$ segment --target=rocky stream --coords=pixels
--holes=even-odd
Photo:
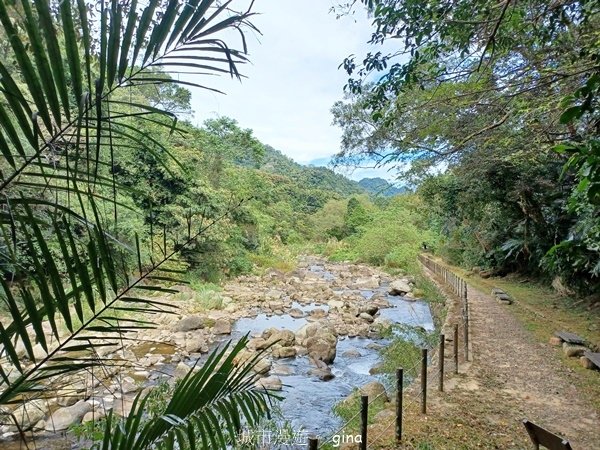
[[[285,399],[279,403],[280,414],[295,428],[326,435],[340,426],[342,420],[332,413],[332,407],[360,387],[378,388],[387,381],[378,372],[380,349],[390,341],[381,332],[394,323],[415,326],[430,331],[434,329],[434,322],[428,304],[423,300],[410,277],[394,277],[367,265],[328,262],[318,257],[302,257],[295,272],[287,274],[272,270],[261,276],[242,276],[225,284],[219,295],[219,309],[200,309],[193,291],[187,286],[179,286],[180,293],[160,299],[179,306],[178,315],[162,314],[151,318],[158,328],[139,332],[118,349],[107,347],[99,347],[100,356],[122,359],[129,362],[127,368],[111,367],[100,377],[90,377],[78,381],[52,399],[28,401],[11,412],[24,429],[38,429],[38,448],[72,448],[66,432],[71,425],[101,417],[111,408],[118,415],[127,415],[136,394],[166,378],[173,379],[185,375],[189,368],[215,348],[230,340],[236,340],[249,333],[250,339],[247,348],[238,358],[241,364],[263,348],[270,348],[255,369],[260,378],[257,385],[279,392]],[[17,431],[15,425],[4,425],[0,430],[0,448],[21,448],[14,440]]]

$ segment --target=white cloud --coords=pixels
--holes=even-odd
[[[329,11],[335,0],[257,0],[254,10],[261,13],[253,21],[264,35],[250,36],[248,40],[252,65],[241,68],[248,78],[241,83],[227,77],[213,78],[204,81],[210,85],[226,92],[226,96],[193,89],[192,106],[196,113],[195,120],[199,123],[208,118],[220,115],[230,116],[238,120],[242,127],[252,128],[260,140],[278,149],[298,162],[306,163],[314,159],[331,155],[339,151],[340,130],[332,126],[330,109],[334,102],[343,98],[343,87],[347,79],[346,73],[338,67],[346,56],[351,54],[364,55],[368,49],[367,44],[371,31],[370,23],[365,14],[356,21],[348,17],[338,20]]]

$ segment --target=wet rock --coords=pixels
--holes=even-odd
[[[293,367],[287,365],[279,364],[274,364],[271,369],[270,372],[274,375],[279,375],[286,376],[293,375],[295,372]]]
[[[388,291],[390,295],[397,295],[401,296],[411,292],[412,288],[409,283],[406,279],[399,279],[401,280],[396,280],[390,283]]]
[[[342,357],[351,358],[357,358],[362,356],[360,352],[356,349],[355,348],[351,348],[342,353]]]
[[[382,363],[379,363],[369,369],[369,374],[373,375],[380,374],[384,372],[384,367]]]
[[[46,422],[45,427],[45,431],[60,431],[65,430],[72,425],[80,423],[85,414],[91,411],[92,407],[88,402],[81,401],[72,406],[60,408],[54,412]]]
[[[308,375],[317,377],[322,381],[329,381],[335,377],[332,372],[331,368],[325,362],[321,361],[309,356],[309,359],[314,368],[309,370]]]
[[[314,368],[309,371],[309,375],[312,376],[317,377],[319,380],[324,381],[329,381],[336,377],[334,376],[330,367],[327,367],[323,368]]]
[[[293,318],[301,318],[305,316],[305,313],[301,310],[297,308],[292,308],[289,312],[288,314]]]
[[[337,337],[326,328],[317,328],[312,336],[308,337],[304,342],[304,344],[307,349],[309,356],[317,360],[319,360],[329,364],[333,363],[336,355]]]
[[[273,375],[268,377],[262,378],[255,383],[256,387],[268,390],[277,391],[282,390],[283,385],[281,380],[277,375]]]

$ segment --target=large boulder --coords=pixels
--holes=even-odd
[[[308,351],[308,355],[316,360],[322,361],[328,364],[332,364],[336,356],[337,337],[326,328],[318,329],[315,334],[305,339],[304,344]]]
[[[411,292],[412,288],[407,280],[403,279],[399,279],[401,280],[396,280],[390,283],[388,291],[390,295],[396,295],[401,296]]]
[[[180,320],[173,325],[172,330],[176,332],[185,332],[194,330],[204,328],[205,324],[205,318],[201,316],[197,315],[191,315],[186,317],[185,317]]]
[[[81,423],[82,419],[86,413],[92,411],[92,405],[84,401],[80,401],[74,405],[57,409],[46,422],[45,427],[45,431],[60,431],[68,429],[71,426],[75,424]]]
[[[262,338],[266,340],[266,346],[277,344],[283,347],[289,347],[294,345],[296,337],[294,333],[290,330],[284,329],[269,328],[262,333]]]
[[[267,390],[275,391],[282,390],[283,385],[281,380],[277,375],[273,375],[268,377],[262,378],[256,382],[256,387],[261,388]]]

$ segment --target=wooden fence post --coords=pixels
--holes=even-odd
[[[396,442],[399,443],[402,438],[402,420],[403,398],[403,368],[399,368],[396,372],[397,389],[396,396]]]
[[[368,400],[368,396],[362,394],[361,399],[361,426],[360,424],[361,432],[361,437],[360,450],[367,450],[367,438],[368,416],[368,409],[369,405]]]
[[[439,391],[442,392],[444,391],[444,363],[445,341],[445,335],[440,333],[439,352],[439,370],[440,368],[439,377]]]
[[[458,324],[454,324],[454,339],[453,343],[454,347],[454,358],[455,374],[458,374],[459,369],[458,364],[458,339],[459,333],[458,328]]]
[[[425,348],[422,349],[421,380],[422,397],[421,406],[421,413],[426,415],[427,385],[427,358],[428,350]]]
[[[469,357],[468,345],[469,339],[469,316],[468,303],[466,298],[465,297],[464,312],[464,347],[465,361],[468,361]]]

